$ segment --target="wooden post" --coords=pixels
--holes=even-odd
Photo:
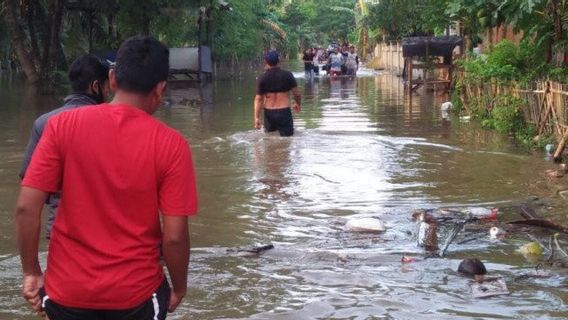
[[[413,74],[413,65],[412,67],[413,61],[413,57],[409,57],[405,59],[406,63],[405,63],[408,69],[407,74],[407,91],[410,96],[412,94]]]
[[[566,131],[562,137],[562,138],[559,143],[557,148],[556,149],[554,154],[553,159],[555,162],[560,162],[562,159],[562,153],[568,141],[568,131]]]
[[[551,108],[552,104],[548,101],[549,99],[548,94],[550,91],[550,83],[547,81],[545,85],[545,88],[543,96],[543,102],[542,104],[545,109],[545,111],[544,116],[540,118],[540,122],[538,125],[538,134],[540,135],[543,131],[547,124],[547,120],[551,111]]]
[[[451,89],[451,87],[453,83],[453,62],[451,62],[452,64],[451,63],[448,69],[447,68],[448,74],[448,93]]]

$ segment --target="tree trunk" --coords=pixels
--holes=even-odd
[[[552,1],[553,17],[554,23],[555,43],[558,44],[562,41],[563,35],[563,28],[564,30],[563,21],[563,14],[564,8],[559,8],[557,3],[554,1]],[[562,66],[564,62],[564,50],[558,50],[556,53],[555,66]]]
[[[38,17],[37,13],[39,9],[39,5],[38,0],[33,0],[29,2],[28,7],[26,14],[28,28],[29,32],[31,50],[30,54],[36,67],[40,65],[39,58],[40,54],[37,37],[37,33],[35,27],[35,21]],[[41,18],[46,17],[42,14]]]
[[[21,28],[19,26],[17,20],[15,11],[16,7],[14,0],[5,0],[5,10],[6,8],[5,17],[6,24],[10,32],[11,38],[15,48],[16,54],[28,81],[31,84],[36,84],[41,80],[33,60],[25,45],[25,38]]]
[[[109,48],[113,48],[117,47],[116,43],[117,41],[115,16],[112,12],[108,16],[108,40],[107,44]]]
[[[545,53],[545,60],[548,64],[549,63],[552,61],[553,51],[553,43],[549,38],[546,42]]]
[[[54,90],[54,71],[55,71],[58,59],[58,53],[60,45],[60,37],[64,7],[64,0],[55,0],[50,7],[50,18],[47,19],[50,23],[49,28],[49,32],[46,36],[46,42],[44,45],[44,56],[42,60],[42,68],[41,73],[43,93],[52,93]]]

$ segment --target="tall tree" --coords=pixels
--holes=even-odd
[[[4,17],[19,61],[29,83],[41,85],[44,92],[51,92],[54,88],[54,77],[60,50],[60,36],[63,19],[65,0],[52,0],[48,1],[30,0],[17,1],[13,0],[5,0],[5,12]]]
[[[446,28],[450,23],[450,20],[444,9],[446,8],[447,0],[429,0],[425,1],[417,0],[384,0],[369,7],[369,17],[371,28],[378,30],[377,34],[381,36],[387,41],[394,40],[400,40],[402,37],[414,35],[432,35],[438,33],[443,33]]]

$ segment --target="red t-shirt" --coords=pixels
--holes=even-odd
[[[36,149],[22,185],[48,192],[63,191],[49,246],[45,284],[46,292],[52,300],[64,306],[93,309],[126,309],[134,307],[149,299],[163,280],[163,271],[159,261],[160,255],[161,229],[159,214],[188,216],[197,213],[197,196],[191,152],[187,143],[180,134],[141,110],[132,106],[103,104],[98,106],[83,107],[62,113],[51,118]]]

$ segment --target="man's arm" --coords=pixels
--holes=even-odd
[[[260,117],[260,113],[263,107],[264,97],[264,95],[257,94],[256,96],[255,94],[254,107],[254,125],[255,129],[260,129],[261,127]]]
[[[297,86],[291,89],[294,101],[295,101],[295,103],[293,107],[296,113],[301,111],[301,95],[299,90]]]
[[[41,224],[41,210],[49,193],[36,189],[27,187],[22,187],[17,201],[16,210],[16,225],[17,239],[23,272],[23,287],[22,291],[24,297],[35,311],[41,312],[41,302],[39,298],[39,290],[43,285],[43,276],[38,257],[38,247]]]
[[[165,152],[170,152],[168,161],[163,164],[162,180],[159,186],[159,206],[162,213],[162,254],[171,278],[172,286],[168,311],[173,312],[186,294],[190,248],[188,225],[188,216],[196,214],[198,202],[193,163],[190,149],[186,141],[181,135],[177,134],[169,145],[163,145]]]
[[[185,295],[187,290],[187,283],[190,249],[190,241],[188,227],[188,216],[163,215],[162,247],[164,260],[168,269],[172,284],[172,289],[168,311],[173,312],[177,307]]]

